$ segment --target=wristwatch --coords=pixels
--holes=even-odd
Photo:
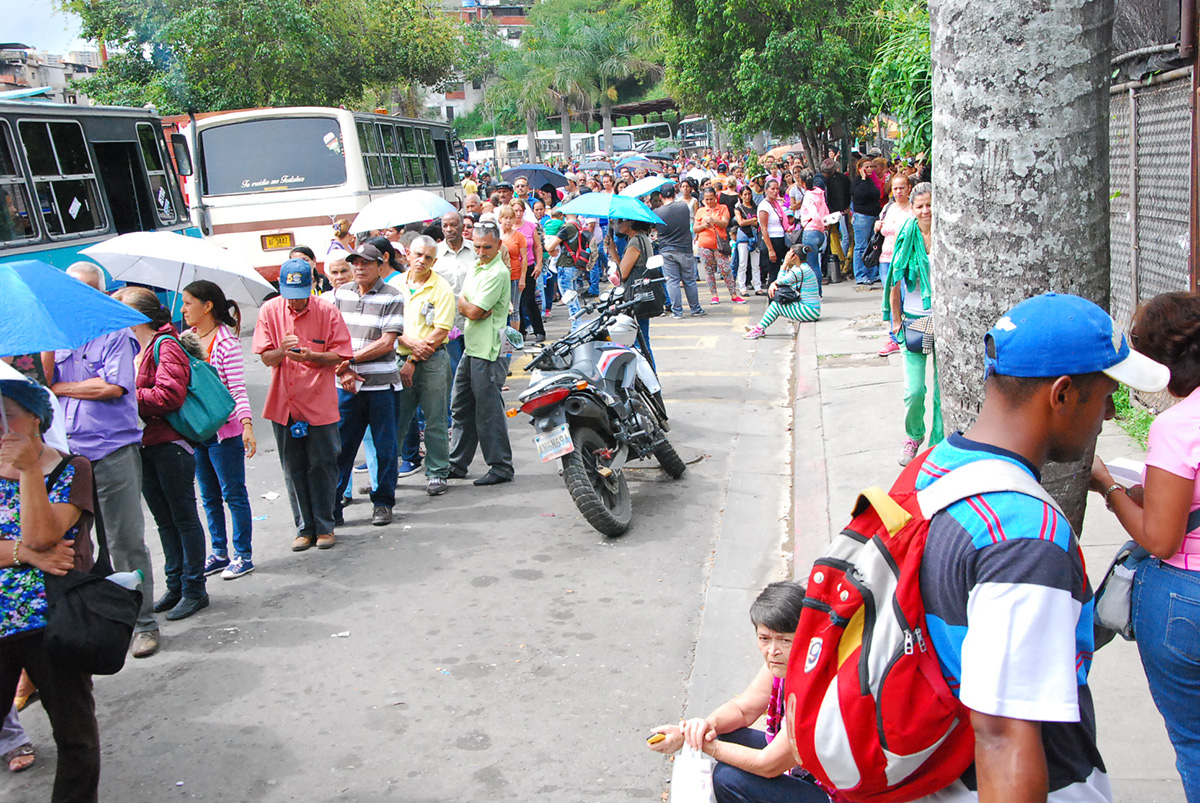
[[[1115,483],[1104,490],[1103,495],[1106,507],[1111,511],[1113,510],[1111,499],[1111,494],[1118,490],[1124,490],[1122,485]]]

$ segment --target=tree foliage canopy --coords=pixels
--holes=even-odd
[[[930,21],[927,0],[882,0],[882,6],[868,18],[868,24],[874,27],[880,42],[869,76],[869,89],[871,100],[875,108],[892,113],[901,121],[901,138],[896,147],[902,153],[928,152],[932,144],[932,77]]]
[[[434,85],[449,74],[458,49],[458,24],[423,0],[126,0],[63,0],[63,6],[82,17],[84,36],[106,45],[112,56],[94,77],[79,82],[82,90],[99,102],[129,105],[153,103],[165,113],[289,105],[335,105],[354,102],[367,86],[415,83]]]

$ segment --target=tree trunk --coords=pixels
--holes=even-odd
[[[538,163],[539,159],[537,136],[536,113],[532,111],[526,112],[527,142],[527,151],[526,155],[528,163]]]
[[[1114,0],[931,0],[934,128],[933,308],[946,432],[967,428],[977,416],[983,396],[983,336],[1003,313],[1022,299],[1048,291],[1078,294],[1107,308],[1109,291],[1108,170],[1109,69]],[[1081,530],[1091,456],[1084,464],[1046,466],[1042,482],[1063,507],[1077,533]]]
[[[611,110],[612,106],[611,101],[605,91],[602,100],[602,110],[604,149],[607,156],[612,157],[614,152],[612,138],[612,114]]]
[[[570,163],[572,157],[571,148],[571,130],[570,107],[565,97],[561,100],[562,128],[562,150],[564,165]]]

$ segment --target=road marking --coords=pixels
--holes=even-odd
[[[787,406],[785,405],[780,405],[779,400],[755,399],[706,398],[674,398],[666,397],[663,402],[669,405],[684,404],[753,404],[769,406]]]
[[[664,371],[657,374],[660,377],[673,377],[677,376],[700,377],[741,377],[746,376],[751,377],[762,376],[765,372],[752,371]]]

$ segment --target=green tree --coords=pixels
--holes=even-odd
[[[668,90],[686,109],[703,109],[708,116],[722,119],[734,135],[751,136],[763,129],[779,135],[800,134],[811,159],[816,157],[822,134],[835,123],[846,125],[862,118],[866,110],[867,70],[874,44],[870,30],[853,22],[869,0],[651,0],[651,14],[661,33],[661,48],[666,62]]]
[[[902,137],[896,146],[901,153],[929,152],[932,144],[933,122],[933,100],[930,25],[928,0],[882,0],[882,6],[863,21],[874,28],[880,41],[869,73],[869,89],[871,101],[876,110],[890,112],[899,119]]]
[[[514,110],[525,123],[527,142],[527,161],[536,163],[539,158],[536,134],[539,115],[552,109],[553,99],[550,89],[552,77],[550,70],[541,64],[533,51],[523,47],[511,53],[500,63],[497,76],[488,84],[486,91],[486,101],[496,107]]]
[[[62,0],[63,7],[81,16],[83,36],[105,45],[114,56],[94,77],[80,81],[80,88],[99,102],[140,105],[152,101],[164,112],[213,111],[259,106],[352,104],[363,95],[364,87],[436,83],[449,73],[456,44],[457,23],[423,0],[126,0]]]
[[[561,118],[562,150],[565,159],[569,160],[571,155],[571,111],[588,108],[597,92],[596,77],[589,67],[589,56],[583,31],[583,18],[578,15],[561,15],[535,24],[524,39],[533,53],[533,59],[549,73],[549,89]]]
[[[649,75],[661,76],[664,68],[655,61],[657,41],[654,31],[636,13],[625,16],[603,17],[599,14],[588,17],[581,27],[579,34],[590,84],[602,112],[605,152],[612,156],[612,105],[619,99],[618,86],[627,79]]]

